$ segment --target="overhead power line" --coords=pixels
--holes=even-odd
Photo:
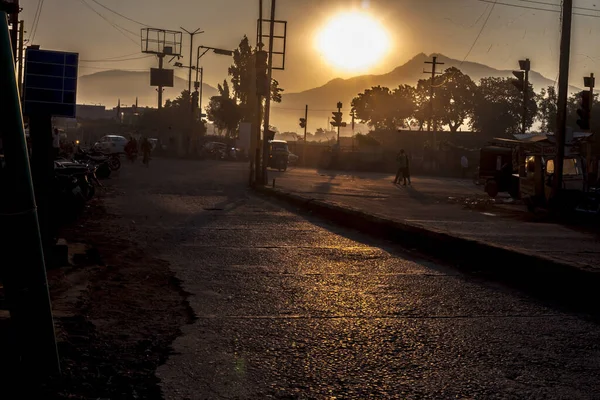
[[[145,27],[149,27],[149,25],[143,23],[131,18],[124,15],[118,12],[103,4],[97,0],[90,0],[92,1],[110,12],[123,18],[127,20],[143,26]]]
[[[512,7],[531,10],[552,12],[556,13],[560,13],[562,11],[559,9],[552,9],[530,6],[512,3],[496,2],[497,5],[507,6]],[[600,15],[593,15],[584,13],[580,13],[574,12],[573,15],[576,16],[581,16],[595,18],[600,18]],[[597,10],[589,8],[579,8],[577,9],[587,10],[595,12],[600,12],[600,10]],[[494,0],[478,0],[476,1],[487,3],[494,3]],[[547,3],[546,6],[558,6],[555,4]],[[533,0],[518,0],[524,2],[533,2]],[[534,4],[539,4],[543,2],[535,2]]]
[[[546,2],[537,0],[518,0],[521,2],[550,6],[557,7],[561,7],[561,4],[551,3]],[[588,11],[596,12],[600,12],[600,9],[596,8],[582,7],[574,6],[573,9]]]
[[[451,76],[446,78],[442,83],[437,85],[433,85],[433,88],[438,88],[442,87],[448,83],[449,81],[453,79],[457,72],[460,68],[466,61],[479,40],[492,14],[497,3],[497,0],[494,0],[491,8],[481,28],[475,38],[472,44],[467,53],[454,72]]]
[[[44,0],[39,0],[35,15],[34,14],[34,19],[31,32],[29,37],[28,40],[29,43],[32,43],[35,38],[41,15],[42,9],[44,4]]]
[[[119,56],[108,57],[100,60],[113,60],[127,58],[141,55],[139,51],[137,52]]]
[[[136,57],[131,58],[115,59],[107,59],[87,60],[80,60],[81,62],[96,63],[101,63],[120,62],[136,60],[150,58],[150,57],[154,57],[154,55],[145,55]]]
[[[82,69],[90,69],[102,71],[121,71],[142,72],[149,72],[149,70],[147,69],[136,69],[116,68],[97,67],[91,66],[81,66],[81,65],[77,68]]]
[[[95,9],[85,0],[81,0],[79,1],[83,4],[93,12],[108,23],[125,37],[132,42],[137,45],[139,45],[140,44],[125,33],[129,33],[132,35],[138,38],[138,34],[131,31],[111,21]]]

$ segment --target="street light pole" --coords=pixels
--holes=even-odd
[[[191,98],[192,72],[193,67],[192,63],[193,51],[193,44],[194,36],[198,34],[204,33],[204,31],[200,31],[200,28],[196,29],[195,31],[191,32],[181,27],[181,29],[190,35],[190,46],[189,67],[188,92],[189,92]]]
[[[555,169],[552,193],[552,197],[555,198],[562,189],[564,160],[566,139],[566,130],[568,87],[569,68],[570,56],[571,28],[573,9],[573,0],[564,0],[563,5],[563,20],[561,32],[560,57],[559,68],[558,94],[556,138],[557,146],[557,154],[555,162]]]
[[[265,186],[268,182],[267,169],[269,158],[269,144],[266,139],[269,131],[270,119],[270,111],[271,95],[273,63],[274,31],[276,6],[276,0],[271,0],[271,10],[270,25],[269,40],[268,63],[267,72],[268,92],[265,99],[265,110],[264,121],[263,138],[264,136],[263,145],[263,154],[262,177],[262,181]]]

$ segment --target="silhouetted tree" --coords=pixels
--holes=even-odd
[[[541,125],[541,130],[544,132],[556,132],[557,114],[557,103],[558,99],[556,90],[554,86],[549,86],[543,90],[537,95],[538,109],[538,118]]]
[[[415,107],[414,96],[414,89],[407,85],[403,85],[392,91],[386,87],[377,86],[360,93],[352,102],[352,106],[356,111],[356,115],[360,121],[375,129],[391,130],[395,130],[400,127],[404,127],[408,126],[408,121],[414,112]]]
[[[228,137],[234,137],[239,123],[242,117],[240,106],[237,104],[236,99],[231,96],[229,85],[225,79],[222,85],[218,84],[219,95],[211,97],[210,102],[207,108],[207,118],[220,130],[225,130]]]
[[[477,89],[473,114],[469,124],[474,131],[487,133],[498,136],[509,135],[521,132],[522,110],[522,94],[511,82],[512,80],[508,78],[499,78],[489,77],[481,79]],[[526,127],[531,127],[537,114],[537,105],[535,96],[530,96],[528,107],[528,117],[526,123]],[[529,89],[533,94],[533,89],[530,83]]]
[[[251,46],[247,37],[245,35],[238,48],[234,51],[233,58],[233,63],[229,68],[228,72],[231,77],[232,89],[239,104],[242,116],[242,120],[249,122],[254,122],[257,108],[256,79],[255,56],[256,49]],[[273,79],[271,86],[271,100],[279,104],[282,100],[281,93],[284,90],[279,87],[279,82]]]
[[[190,93],[185,89],[178,97],[173,100],[167,99],[163,108],[160,112],[155,109],[151,110],[147,110],[140,116],[139,125],[140,130],[145,131],[156,131],[157,135],[166,139],[170,136],[182,135],[190,130],[190,124],[192,124],[191,131],[193,135],[204,135],[206,132],[206,126],[200,121],[190,119]]]
[[[435,88],[435,114],[439,116],[439,120],[443,125],[447,125],[451,132],[456,132],[473,113],[477,86],[469,76],[464,74],[458,68],[452,67],[447,69],[436,81],[439,82]]]

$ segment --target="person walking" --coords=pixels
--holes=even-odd
[[[58,158],[60,154],[60,133],[59,131],[56,127],[53,132],[52,138],[53,150],[53,154],[54,160]]]
[[[397,173],[395,179],[393,183],[398,184],[401,174],[403,178],[403,186],[407,186],[408,171],[409,165],[408,158],[404,150],[402,148],[396,158],[398,164],[398,168]]]
[[[467,158],[464,154],[461,158],[462,176],[462,178],[466,178],[469,166],[469,163]]]
[[[145,138],[142,139],[141,150],[143,154],[143,164],[147,167],[149,167],[150,155],[152,150],[152,146],[150,142],[147,138],[143,137]]]
[[[412,156],[408,156],[407,154],[407,164],[406,173],[406,177],[408,180],[408,186],[411,186],[411,174],[410,170],[412,162]]]

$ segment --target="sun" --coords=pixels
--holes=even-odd
[[[336,14],[316,36],[316,46],[322,57],[330,64],[342,70],[353,72],[367,69],[380,62],[390,49],[390,40],[388,34],[379,22],[367,13],[356,11]]]

